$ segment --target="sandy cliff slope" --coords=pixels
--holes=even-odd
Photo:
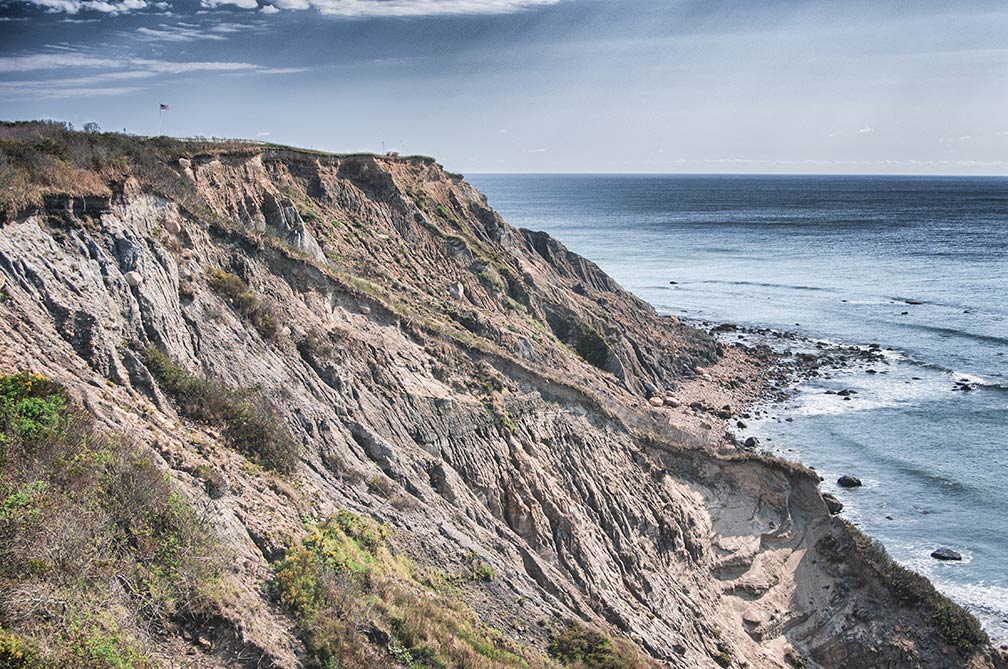
[[[724,440],[726,426],[767,383],[768,354],[724,345],[629,295],[593,264],[544,234],[509,227],[474,188],[430,159],[332,155],[252,144],[216,144],[72,134],[45,126],[0,127],[0,173],[7,187],[0,229],[1,316],[0,374],[29,370],[58,382],[110,432],[127,435],[165,471],[190,505],[204,512],[230,557],[212,625],[181,619],[143,631],[164,666],[310,666],[302,622],[266,584],[309,528],[344,510],[387,526],[390,549],[417,565],[457,576],[477,564],[481,578],[460,579],[451,595],[524,653],[550,664],[549,644],[570,619],[632,643],[641,654],[672,667],[1004,667],[967,615],[885,559],[876,548],[824,507],[813,471],[736,449]],[[220,424],[192,419],[152,364],[153,350],[190,375],[254,393],[293,437],[294,467],[271,469],[234,446]],[[357,639],[387,661],[410,664],[372,623]],[[0,628],[16,630],[26,620],[4,620],[0,605]]]

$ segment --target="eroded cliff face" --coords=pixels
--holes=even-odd
[[[561,620],[580,619],[626,637],[655,658],[676,667],[883,666],[930,667],[993,666],[999,661],[985,648],[956,650],[930,612],[898,594],[851,546],[853,531],[825,510],[813,471],[734,449],[724,438],[727,417],[760,393],[766,378],[767,360],[661,315],[548,235],[508,227],[476,190],[429,159],[326,155],[260,146],[195,147],[182,143],[162,148],[157,180],[128,165],[70,185],[39,183],[42,202],[10,211],[0,231],[1,304],[0,363],[5,371],[34,370],[62,382],[109,428],[131,434],[153,451],[188,498],[212,515],[214,527],[236,553],[233,592],[220,624],[255,656],[250,666],[298,667],[300,646],[291,622],[262,589],[273,564],[302,533],[303,523],[347,508],[393,527],[395,544],[419,562],[458,571],[475,552],[495,576],[466,595],[484,620],[515,640],[543,648]],[[140,354],[152,345],[190,371],[269,396],[300,443],[297,469],[288,476],[265,471],[226,447],[216,431],[181,418]],[[272,321],[256,318],[214,284],[213,274],[238,277]],[[195,661],[214,666],[232,663],[223,654],[201,649]],[[207,471],[226,481],[225,491],[207,486]]]

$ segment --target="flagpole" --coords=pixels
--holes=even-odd
[[[159,136],[163,134],[163,105],[159,104]]]

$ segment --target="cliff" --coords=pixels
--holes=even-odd
[[[0,640],[32,662],[79,660],[79,666],[647,666],[654,662],[676,667],[1004,667],[973,619],[825,509],[814,471],[733,447],[725,430],[770,381],[771,355],[728,345],[655,310],[548,235],[507,226],[474,188],[430,159],[328,154],[250,143],[220,144],[76,133],[49,124],[7,124],[0,128],[0,289],[0,372],[6,376],[2,531],[10,541],[0,579]],[[72,547],[81,558],[108,544],[93,569],[55,555],[65,531],[88,518],[105,529]],[[123,489],[136,491],[121,508],[107,506]],[[100,664],[113,655],[128,664]]]

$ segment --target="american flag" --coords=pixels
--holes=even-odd
[[[169,106],[166,104],[161,103],[160,106],[160,110],[163,111],[169,110]]]

